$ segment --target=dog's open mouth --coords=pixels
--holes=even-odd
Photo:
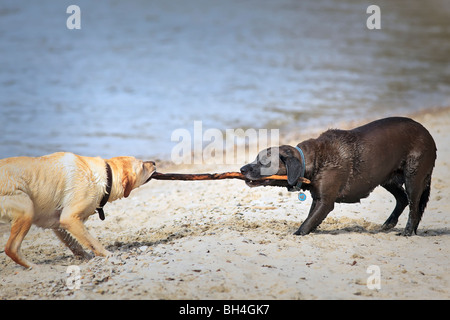
[[[156,168],[155,170],[153,170],[149,177],[144,183],[145,184],[151,180],[152,179],[152,175],[156,172]]]

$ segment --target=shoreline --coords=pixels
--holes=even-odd
[[[430,199],[416,236],[402,237],[397,235],[405,226],[408,213],[406,208],[395,228],[387,233],[377,232],[379,228],[392,211],[395,204],[393,197],[381,188],[376,188],[373,193],[359,204],[337,204],[315,233],[302,237],[291,235],[306,217],[311,201],[309,193],[305,202],[299,204],[296,193],[290,193],[282,188],[248,188],[243,181],[152,181],[131,193],[129,198],[116,201],[105,206],[106,220],[101,222],[95,214],[86,223],[87,229],[114,254],[107,258],[96,257],[88,261],[76,260],[54,235],[52,231],[32,227],[22,245],[24,255],[39,266],[31,270],[25,270],[7,257],[3,250],[9,235],[9,226],[0,224],[0,299],[447,299],[450,295],[450,203],[448,199],[450,172],[450,107],[422,111],[407,115],[423,124],[435,138],[438,150],[438,156],[433,174]],[[190,165],[176,166],[168,162],[156,163],[159,172],[219,172],[239,169],[239,165]],[[303,130],[290,137],[280,137],[281,144],[292,144],[317,135],[327,129],[318,127],[317,131]],[[72,265],[80,267],[81,285],[79,289],[67,288],[67,268]],[[366,286],[371,266],[377,266],[381,272],[381,288],[373,290]],[[345,130],[369,121],[360,120],[334,126]]]
[[[325,125],[321,127],[314,128],[310,127],[303,128],[300,132],[294,132],[287,134],[282,134],[279,139],[280,145],[286,144],[291,145],[296,145],[301,142],[310,138],[317,138],[320,134],[329,129],[334,128],[345,130],[349,130],[381,118],[377,117],[368,117],[355,120],[344,120],[340,121],[334,125]],[[158,173],[160,168],[164,170],[182,170],[182,171],[194,168],[210,167],[211,158],[205,157],[203,159],[203,164],[175,164],[172,160],[164,159],[156,159]],[[432,107],[409,113],[392,115],[392,116],[407,117],[412,118],[419,122],[430,114],[435,115],[450,112],[450,106],[443,106],[439,107]],[[242,157],[234,162],[241,161],[241,163],[223,164],[218,165],[231,168],[237,167],[239,170],[239,167],[247,162],[242,161]],[[252,162],[257,154],[249,155],[248,150],[255,146],[247,144],[245,147],[246,155]],[[227,152],[231,151],[226,149],[224,151],[224,157]],[[192,151],[191,156],[193,160],[194,155]],[[235,150],[230,153],[236,154]],[[197,171],[194,173],[202,173]],[[262,151],[259,148],[258,151]]]

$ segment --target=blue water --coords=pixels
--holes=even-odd
[[[69,1],[19,1],[1,0],[0,8],[0,158],[22,155],[35,156],[63,150],[89,156],[111,157],[121,155],[132,155],[142,158],[168,158],[175,143],[171,141],[171,133],[178,128],[193,130],[194,121],[202,120],[204,130],[211,128],[280,128],[281,132],[306,130],[313,125],[331,126],[339,121],[378,116],[398,115],[425,108],[450,105],[450,2],[443,0],[411,1],[376,1],[381,9],[381,30],[369,30],[366,26],[368,4],[360,1],[237,0]],[[76,3],[81,9],[81,30],[68,30],[66,7]]]

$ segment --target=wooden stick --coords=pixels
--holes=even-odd
[[[150,179],[163,180],[186,180],[190,181],[197,180],[210,180],[233,179],[250,180],[242,174],[238,172],[234,172],[216,173],[210,174],[206,173],[202,174],[192,174],[170,173],[166,173],[154,172]],[[287,176],[283,175],[272,175],[270,176],[261,178],[255,181],[266,180],[287,180]],[[310,180],[303,177],[299,178],[302,183],[309,184],[312,182]]]

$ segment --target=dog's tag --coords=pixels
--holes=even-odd
[[[306,194],[305,194],[301,192],[300,192],[298,196],[298,199],[301,201],[305,201],[306,199]]]

